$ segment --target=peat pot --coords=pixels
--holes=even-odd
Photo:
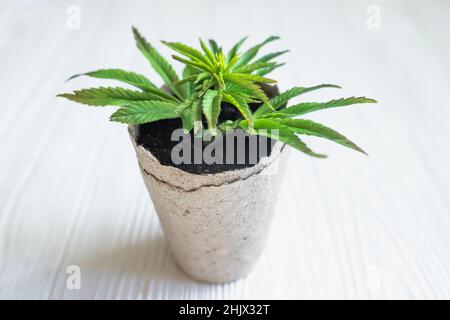
[[[264,157],[253,167],[214,174],[192,174],[174,167],[162,165],[149,151],[137,143],[137,127],[130,126],[129,131],[136,153],[141,172],[157,213],[169,246],[178,265],[188,275],[198,280],[208,282],[226,282],[238,279],[248,274],[258,259],[265,245],[274,211],[274,207],[285,165],[287,149],[281,142],[276,142],[269,157]]]

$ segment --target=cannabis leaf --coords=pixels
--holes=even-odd
[[[135,37],[136,43],[138,48],[141,52],[147,59],[150,63],[153,68],[161,77],[166,85],[170,86],[172,83],[178,81],[178,77],[173,68],[151,45],[151,44],[147,42],[145,38],[141,36],[137,29],[134,26],[132,29]],[[177,86],[171,86],[171,90],[180,98],[185,97],[184,91],[181,87]]]
[[[276,69],[280,67],[285,65],[285,63],[276,63],[272,65],[258,70],[256,72],[257,75],[263,76],[269,73],[270,73]]]
[[[283,50],[285,51],[273,52],[275,53],[270,53],[256,60],[255,63],[265,63],[270,61],[277,57],[282,55],[290,51],[288,50]]]
[[[366,152],[364,151],[354,143],[344,136],[336,131],[324,125],[310,120],[300,119],[273,119],[277,122],[282,125],[289,127],[293,131],[298,134],[309,135],[324,138],[352,149],[366,154]]]
[[[236,63],[233,68],[237,69],[242,66],[245,65],[255,57],[260,49],[261,48],[265,45],[273,41],[280,39],[280,37],[276,36],[270,36],[265,40],[261,43],[253,47],[248,50],[243,54],[240,57]]]
[[[129,84],[145,91],[149,89],[150,90],[158,89],[151,81],[144,76],[140,74],[132,72],[119,69],[103,69],[81,74],[78,74],[71,77],[67,80],[70,80],[80,76],[88,76],[96,78],[104,79],[108,79],[117,80]]]
[[[270,102],[273,108],[276,110],[287,103],[293,98],[308,92],[316,90],[323,88],[340,88],[339,86],[330,84],[322,84],[317,86],[309,87],[294,87],[271,99]],[[264,114],[271,110],[267,104],[263,104],[255,113],[255,117],[259,117]]]
[[[240,54],[240,50],[247,38],[242,38],[225,54],[222,48],[214,39],[205,42],[199,38],[199,49],[177,42],[162,41],[163,44],[175,51],[173,58],[185,65],[181,77],[177,75],[170,63],[133,27],[133,33],[138,48],[165,84],[161,89],[144,75],[120,69],[103,69],[75,75],[68,79],[86,76],[101,79],[116,80],[136,88],[135,90],[118,87],[104,87],[83,89],[57,96],[92,106],[104,106],[108,105],[120,107],[110,117],[111,121],[137,125],[165,119],[180,118],[183,128],[187,133],[192,130],[196,136],[204,133],[203,123],[207,123],[207,128],[212,135],[240,128],[253,135],[262,135],[282,142],[310,156],[322,158],[327,156],[313,151],[301,140],[300,136],[307,135],[326,139],[357,151],[365,153],[360,147],[340,133],[320,123],[296,117],[315,111],[364,103],[376,103],[374,99],[363,97],[342,98],[325,102],[301,102],[287,107],[290,100],[309,92],[325,88],[341,88],[332,84],[322,84],[310,87],[294,87],[269,99],[266,90],[277,81],[265,76],[285,63],[274,61],[289,50],[271,52],[258,58],[260,48],[280,38],[276,36],[271,36]],[[225,102],[237,109],[242,117],[236,119],[226,119],[219,124],[219,119]]]
[[[63,97],[73,101],[93,106],[120,106],[134,101],[153,100],[161,100],[159,96],[147,92],[135,91],[118,87],[101,87],[99,88],[93,88],[78,90],[71,94],[59,94],[58,97]]]
[[[222,50],[219,46],[215,40],[211,39],[209,39],[209,43],[212,51],[214,54],[215,55],[220,54],[218,53]]]
[[[278,111],[265,114],[263,117],[267,117],[272,118],[276,117],[283,118],[290,118],[312,112],[324,109],[347,106],[352,104],[367,103],[376,103],[376,100],[364,97],[351,97],[349,98],[333,100],[326,102],[322,103],[318,102],[308,102],[300,103],[290,107]]]
[[[256,134],[268,137],[283,142],[300,151],[308,155],[319,158],[325,158],[326,156],[322,154],[317,153],[313,151],[296,135],[294,130],[275,121],[266,119],[259,119],[255,121],[253,129],[256,133]],[[242,123],[240,126],[248,131],[248,127],[246,123]]]
[[[203,112],[206,118],[208,125],[208,127],[212,132],[215,136],[216,132],[217,123],[220,111],[220,106],[222,99],[222,95],[218,91],[214,90],[208,90],[205,94],[203,100]]]
[[[230,50],[227,55],[226,60],[227,63],[230,63],[233,59],[238,58],[237,55],[238,51],[244,42],[245,42],[248,37],[243,37],[245,38],[240,39]]]
[[[164,119],[169,119],[176,118],[179,116],[175,111],[175,105],[170,103],[159,101],[142,101],[128,104],[122,107],[112,114],[110,118],[113,121],[130,124],[142,124],[159,120]]]
[[[248,105],[246,100],[240,95],[233,92],[224,92],[223,95],[223,100],[235,106],[240,112],[247,121],[251,128],[253,125],[253,118],[252,113],[249,106]]]

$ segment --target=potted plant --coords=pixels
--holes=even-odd
[[[240,49],[246,38],[242,39],[226,53],[213,39],[207,44],[200,40],[200,51],[181,43],[161,42],[178,53],[173,58],[185,65],[181,79],[166,59],[133,28],[134,36],[139,49],[165,83],[162,87],[156,85],[143,75],[118,69],[104,69],[82,74],[90,77],[117,80],[137,88],[105,87],[85,89],[58,96],[92,106],[119,106],[109,120],[128,124],[129,132],[143,177],[159,217],[163,229],[177,263],[187,274],[201,281],[222,282],[238,279],[249,272],[263,249],[273,214],[274,205],[284,166],[282,164],[289,146],[310,156],[321,158],[326,156],[311,150],[298,136],[305,135],[321,137],[363,153],[362,149],[341,134],[321,124],[297,117],[313,111],[362,103],[373,103],[377,101],[363,97],[353,97],[322,102],[303,102],[286,107],[290,100],[305,93],[323,88],[340,88],[336,85],[324,84],[312,87],[294,87],[280,94],[274,80],[265,76],[283,64],[273,60],[287,51],[275,52],[256,58],[261,47],[279,38],[274,36],[240,54]],[[228,141],[235,142],[241,138],[239,146]]]

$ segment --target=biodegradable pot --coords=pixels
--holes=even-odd
[[[287,149],[283,143],[276,142],[269,157],[264,157],[253,167],[214,174],[192,174],[174,167],[162,165],[148,150],[137,144],[137,127],[129,125],[129,131],[136,153],[141,172],[157,213],[169,245],[177,263],[185,273],[198,280],[208,282],[226,282],[238,279],[248,274],[256,262],[265,245],[273,215],[274,207],[284,169]]]

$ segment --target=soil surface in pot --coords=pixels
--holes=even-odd
[[[201,146],[202,155],[209,143],[201,141],[196,147],[194,143],[193,129],[190,133],[190,149],[191,161],[184,161],[180,164],[172,159],[172,151],[175,146],[179,144],[181,140],[172,141],[172,134],[174,130],[182,128],[181,119],[166,119],[138,126],[138,132],[137,143],[151,152],[156,159],[163,165],[172,166],[190,173],[199,174],[211,174],[251,167],[257,164],[262,157],[270,155],[274,141],[268,138],[258,136],[252,136],[253,141],[250,140],[250,135],[242,134],[246,137],[243,149],[238,143],[233,143],[234,161],[226,160],[227,150],[224,136],[222,145],[223,149],[222,154],[213,152],[215,159],[223,159],[212,164],[206,163],[204,157],[199,161],[194,159],[194,154],[198,154]],[[235,120],[243,118],[238,110],[233,106],[227,103],[222,103],[219,123],[228,120]],[[268,97],[271,98],[279,94],[277,86],[262,86]],[[250,104],[252,111],[256,111],[260,104]],[[250,143],[254,143],[258,146],[256,156],[254,147],[249,147]],[[240,152],[241,162],[237,159],[238,152]],[[260,148],[261,144],[265,144],[266,148]],[[183,156],[183,150],[179,153]],[[245,153],[245,160],[242,154]],[[206,128],[206,123],[204,120],[204,125]]]

